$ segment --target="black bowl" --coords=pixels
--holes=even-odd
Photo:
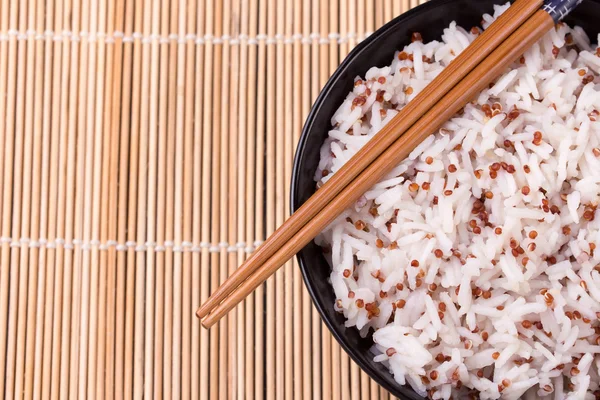
[[[444,28],[454,21],[466,28],[479,25],[483,13],[493,13],[493,4],[505,4],[500,0],[432,0],[396,18],[378,30],[355,48],[330,78],[317,99],[306,121],[298,147],[294,166],[291,191],[291,207],[294,212],[315,192],[315,183],[313,179],[319,161],[320,149],[331,127],[330,122],[331,117],[351,90],[355,76],[363,76],[370,67],[389,65],[396,50],[408,45],[412,32],[421,32],[424,42],[439,39]],[[361,338],[356,329],[344,327],[345,318],[333,310],[335,296],[329,282],[330,268],[318,246],[311,242],[297,255],[305,283],[315,305],[335,338],[356,363],[373,379],[392,394],[402,399],[421,400],[420,396],[408,387],[397,384],[386,367],[373,361],[373,355],[369,350],[372,346],[372,338]],[[594,42],[600,26],[597,22],[600,16],[600,0],[586,0],[564,21],[572,25],[576,24],[582,27]]]

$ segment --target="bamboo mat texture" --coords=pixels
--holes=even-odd
[[[295,261],[289,263],[209,332],[201,328],[194,314],[197,307],[287,216],[292,161],[303,122],[321,87],[350,49],[375,29],[419,2],[412,0],[60,0],[2,0],[0,16],[0,368],[0,399],[389,399],[389,395],[362,373],[332,338],[312,306]]]

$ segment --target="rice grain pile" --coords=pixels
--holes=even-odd
[[[559,24],[486,90],[413,151],[410,156],[348,209],[318,239],[332,266],[331,283],[338,299],[334,307],[346,317],[348,327],[355,327],[364,335],[373,330],[375,361],[386,363],[398,384],[410,384],[419,394],[435,399],[461,398],[513,398],[600,399],[600,249],[600,218],[597,214],[600,192],[600,52],[580,28]],[[480,33],[478,27],[467,31],[451,23],[440,40],[424,44],[419,34],[413,34],[413,42],[395,55],[390,67],[369,69],[364,78],[356,78],[354,88],[332,119],[332,129],[322,149],[316,180],[319,187],[406,104]],[[483,18],[483,29],[507,8],[506,4]]]

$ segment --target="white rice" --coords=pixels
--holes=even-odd
[[[416,392],[436,400],[472,396],[483,399],[517,398],[592,399],[600,397],[600,249],[600,217],[595,210],[600,198],[600,98],[600,55],[582,30],[561,24],[528,51],[492,85],[416,149],[317,238],[332,265],[331,282],[338,299],[334,307],[347,318],[346,326],[358,328],[363,336],[373,330],[375,361],[386,363],[398,384],[410,384]],[[451,23],[438,43],[415,41],[396,54],[389,67],[369,69],[364,80],[357,77],[355,87],[332,118],[333,129],[323,147],[316,177],[318,187],[324,183],[452,60],[476,35]],[[483,17],[485,28],[507,8],[507,4]]]

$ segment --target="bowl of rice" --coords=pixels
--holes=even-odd
[[[402,399],[449,398],[514,399],[600,399],[600,222],[600,51],[598,44],[600,1],[585,0],[576,10],[521,57],[508,70],[360,198],[298,255],[306,286],[318,311],[338,342],[359,366],[389,392]],[[292,210],[296,210],[384,125],[509,6],[494,0],[433,0],[389,22],[354,49],[327,83],[307,119],[296,155],[292,186]]]

